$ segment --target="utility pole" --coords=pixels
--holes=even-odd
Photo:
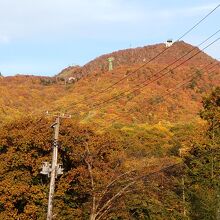
[[[186,204],[185,188],[185,179],[183,174],[181,180],[182,184],[181,182],[182,186],[182,196],[183,210],[183,215],[185,219],[187,217]],[[182,159],[183,155],[182,149],[179,149],[179,154]]]
[[[217,195],[217,209],[216,216],[216,220],[220,220],[220,195],[219,190],[218,188]]]
[[[69,114],[68,116],[64,114],[61,114],[57,115],[51,115],[56,117],[56,119],[55,123],[51,125],[51,129],[52,127],[54,130],[53,152],[52,155],[52,166],[50,163],[46,162],[43,163],[41,174],[48,175],[49,178],[50,176],[50,187],[49,192],[48,205],[47,220],[52,220],[53,216],[52,209],[53,205],[53,201],[55,188],[55,180],[59,174],[60,175],[63,174],[63,170],[62,165],[57,163],[58,157],[58,140],[59,136],[60,120],[62,118],[71,118],[71,116]]]
[[[184,176],[182,176],[182,192],[183,206],[183,214],[185,218],[186,216],[186,210],[185,201],[186,203],[185,194],[185,183]]]
[[[211,177],[213,181],[214,175],[214,163],[215,158],[213,152],[214,151],[215,151],[216,144],[215,141],[215,117],[212,122],[212,145],[211,154],[212,158],[211,163]],[[218,184],[216,187],[217,197],[216,195],[217,199],[217,203],[216,216],[216,220],[220,220],[220,190]]]

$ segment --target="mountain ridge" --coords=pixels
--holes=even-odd
[[[0,102],[1,106],[0,115],[0,121],[4,121],[6,117],[12,119],[16,116],[26,115],[27,111],[33,114],[41,114],[48,110],[56,112],[58,111],[71,113],[79,120],[86,123],[92,123],[104,125],[114,122],[139,123],[150,122],[154,123],[162,120],[173,121],[189,120],[194,119],[201,106],[202,97],[211,91],[212,89],[220,84],[220,79],[219,77],[220,69],[216,67],[211,75],[201,69],[208,64],[220,63],[203,52],[181,66],[174,70],[171,69],[191,56],[189,54],[173,66],[166,68],[168,65],[192,50],[192,55],[201,51],[199,49],[181,41],[168,48],[167,53],[161,54],[158,58],[146,65],[142,58],[146,57],[150,59],[165,49],[165,44],[160,44],[151,46],[147,46],[143,48],[122,50],[101,56],[91,61],[83,67],[75,66],[73,75],[71,72],[71,67],[66,69],[68,74],[63,71],[64,77],[60,75],[54,77],[26,76],[5,77],[0,80],[0,88],[1,95]],[[100,68],[100,64],[106,62],[106,58],[110,55],[115,57],[115,65],[112,71],[105,70]],[[193,78],[188,84],[169,96],[162,97],[167,93],[185,80],[190,79],[191,76]],[[124,92],[124,96],[107,105],[101,105],[101,103],[116,96]],[[138,85],[142,85],[147,82],[151,84],[140,90],[138,88],[135,93],[128,93]],[[168,74],[159,80],[151,81],[161,72],[159,75],[164,74],[163,68]],[[106,92],[99,92],[118,82],[121,78],[126,78]],[[97,104],[101,106],[94,110],[92,109]],[[72,77],[72,81],[65,80]],[[118,64],[116,60],[121,60]]]
[[[90,74],[93,72],[101,71],[104,72],[108,71],[108,63],[107,59],[110,57],[114,57],[113,64],[114,68],[120,67],[126,65],[131,65],[137,64],[142,65],[152,59],[151,63],[156,63],[161,62],[159,63],[165,64],[173,62],[176,60],[176,57],[180,57],[191,50],[195,50],[190,55],[194,54],[200,50],[200,49],[182,41],[179,41],[174,43],[171,47],[167,49],[164,53],[167,56],[160,56],[155,59],[154,58],[163,51],[166,47],[164,43],[157,44],[134,48],[125,49],[116,51],[106,54],[99,56],[82,66],[77,66],[69,67],[63,70],[59,75],[65,75],[66,72],[68,72],[67,76],[73,76],[80,73],[82,77]],[[187,65],[201,65],[205,62],[210,61],[214,59],[207,55],[205,60],[203,51],[201,54],[199,54],[193,62],[189,61]],[[169,59],[166,58],[169,57]]]

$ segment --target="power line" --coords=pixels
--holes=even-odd
[[[148,61],[139,67],[135,70],[128,74],[124,77],[119,80],[106,88],[98,92],[94,95],[88,96],[86,97],[82,100],[78,102],[74,103],[74,105],[77,105],[82,103],[89,99],[95,98],[98,95],[103,93],[107,91],[111,88],[118,84],[130,76],[130,75],[135,73],[154,60],[164,53],[169,49],[169,48],[170,47],[166,48],[159,53]],[[200,24],[207,18],[216,10],[220,7],[220,4],[219,4],[205,16],[199,21],[191,28],[188,30],[175,41],[176,42],[182,39],[187,35]]]
[[[169,74],[169,72],[174,70],[181,66],[188,61],[199,54],[212,45],[217,42],[220,38],[215,39],[217,40],[212,41],[209,45],[205,47],[201,50],[196,53],[192,56],[185,60],[175,67],[173,69],[169,70],[163,74],[147,83],[148,84],[145,84],[144,83],[148,81],[149,80],[146,80],[141,83],[136,85],[135,87],[125,91],[104,101],[101,103],[96,104],[95,107],[98,106],[102,105],[116,99],[121,97],[125,95],[128,91],[129,92],[128,96],[129,95],[139,90],[156,81],[159,79],[160,79],[168,74]],[[155,76],[157,75],[180,60],[181,59],[187,55],[185,55],[175,61],[171,64],[161,70],[155,74],[153,75]],[[133,89],[136,87],[138,87],[137,89]],[[194,48],[190,53],[195,49],[196,48]],[[144,84],[145,85],[141,86],[143,84]]]
[[[162,98],[164,98],[172,94],[176,91],[182,87],[186,85],[191,81],[192,81],[193,77],[197,74],[195,73],[191,75],[189,79],[184,80],[184,81],[179,83],[178,85],[173,88],[168,89],[172,91],[167,92],[166,94],[162,95]],[[209,70],[206,70],[207,74],[210,74],[214,72],[215,71],[208,72],[211,70],[215,67],[220,65],[220,63],[219,62],[215,63],[215,61],[213,66],[213,62],[211,62],[201,69],[198,71],[204,71],[204,70],[208,68],[208,69]],[[122,113],[131,116],[129,115],[135,112],[131,112],[129,111],[127,112],[125,111]],[[119,117],[114,118],[114,120],[120,119],[121,117],[122,116],[117,116]],[[211,67],[209,68],[207,67]],[[111,121],[110,119],[109,121]]]
[[[189,79],[185,79],[183,82],[179,83],[176,87],[171,90],[173,91],[170,91],[166,94],[161,96],[163,97],[163,98],[171,94],[177,90],[184,86],[193,80],[193,78],[196,74],[197,73],[193,74],[192,74]],[[207,73],[209,74],[214,72],[215,71],[208,72],[209,71],[215,67],[220,65],[219,61],[218,63],[214,65],[210,68],[207,70]],[[200,71],[204,70],[206,67],[200,70]],[[210,66],[210,64],[206,65],[209,66]],[[211,64],[213,64],[212,62]]]
[[[181,63],[172,69],[173,70],[174,70],[181,66],[185,63],[193,58],[202,52],[210,46],[217,42],[219,39],[220,41],[220,37],[218,38],[212,42],[207,46],[204,48],[202,49],[204,50],[199,51],[191,57]],[[167,71],[167,72],[160,76],[156,79],[151,82],[148,83],[139,88],[138,89],[141,89],[145,87],[151,83],[157,81],[159,79],[160,79],[169,73],[169,71]],[[135,90],[130,93],[133,93],[137,91],[137,88],[136,90]]]
[[[113,87],[122,81],[127,78],[132,74],[136,73],[137,71],[141,69],[148,64],[157,58],[171,47],[168,47],[166,48],[161,52],[147,62],[138,68],[134,71],[128,74],[124,77],[118,81],[114,83],[102,91],[102,93]],[[180,41],[182,39],[194,29],[208,17],[218,8],[220,7],[220,4],[218,4],[215,8],[204,17],[191,28],[187,31],[174,42],[176,42]]]
[[[201,23],[208,17],[217,9],[220,7],[220,4],[219,4],[211,11],[203,18],[190,29],[184,34],[179,38],[179,40],[183,38],[184,37],[189,33],[196,27]]]

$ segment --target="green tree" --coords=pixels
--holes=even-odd
[[[219,219],[220,205],[219,197],[220,193],[219,187],[220,187],[219,179],[220,171],[220,148],[219,144],[220,136],[220,88],[216,88],[209,96],[204,99],[203,104],[203,109],[200,113],[201,117],[202,118],[207,121],[207,131],[205,135],[205,139],[197,141],[194,145],[189,154],[185,159],[185,163],[188,168],[188,194],[191,205],[191,209],[190,216],[192,220],[197,219],[212,220]]]

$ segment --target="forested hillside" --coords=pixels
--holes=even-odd
[[[72,114],[71,118],[61,118],[59,142],[59,153],[58,162],[63,164],[64,172],[56,180],[53,214],[55,219],[109,220],[139,220],[143,219],[162,220],[190,219],[195,220],[214,220],[219,218],[220,209],[219,196],[220,155],[219,151],[220,137],[220,74],[219,62],[198,49],[181,41],[176,43],[164,54],[146,65],[149,60],[165,48],[164,44],[120,51],[102,56],[81,67],[67,68],[55,77],[17,76],[0,78],[0,219],[41,220],[46,218],[50,178],[41,174],[42,162],[51,161],[53,141],[53,129],[49,128],[55,119],[52,115],[59,113]],[[106,62],[107,57],[115,57],[113,71],[108,70]],[[46,115],[47,110],[50,114]]]
[[[182,42],[176,42],[169,50],[152,62],[147,65],[143,65],[142,57],[146,57],[146,60],[151,59],[157,53],[164,49],[164,44],[157,45],[134,49],[135,53],[131,53],[132,49],[117,52],[100,57],[82,67],[73,67],[77,74],[86,70],[86,75],[77,81],[69,81],[64,69],[63,75],[51,78],[47,77],[21,76],[0,78],[1,103],[0,118],[1,121],[28,114],[35,114],[43,115],[45,111],[57,111],[68,112],[81,121],[87,123],[94,123],[105,127],[109,125],[113,122],[134,123],[157,123],[163,120],[174,122],[189,120],[194,119],[201,106],[202,97],[211,92],[213,88],[219,85],[220,82],[219,71],[220,73],[219,62],[202,52],[197,48]],[[99,69],[100,63],[105,62],[105,57],[114,56],[116,64],[115,68],[111,71]],[[196,56],[191,59],[188,58],[199,52]],[[68,74],[72,68],[68,68]],[[112,98],[111,102],[107,101]],[[174,61],[178,58],[178,62]],[[157,80],[158,76],[162,76]]]
[[[205,121],[197,121],[197,123],[157,124],[153,125],[143,124],[124,126],[120,128],[113,128],[99,134],[92,128],[85,125],[80,125],[74,120],[63,119],[60,134],[59,162],[63,162],[64,174],[57,179],[56,195],[54,201],[54,212],[57,219],[88,219],[92,214],[97,216],[93,219],[206,219],[215,219],[219,207],[217,202],[219,193],[219,166],[220,156],[219,152],[220,130],[220,90],[219,88],[204,100],[204,107],[200,114]],[[0,172],[1,176],[0,187],[0,219],[44,219],[47,208],[47,202],[49,179],[40,173],[42,161],[50,161],[51,153],[51,145],[52,129],[48,129],[52,121],[44,118],[33,119],[28,117],[1,127],[0,138]],[[185,194],[185,200],[183,200],[183,189]]]

